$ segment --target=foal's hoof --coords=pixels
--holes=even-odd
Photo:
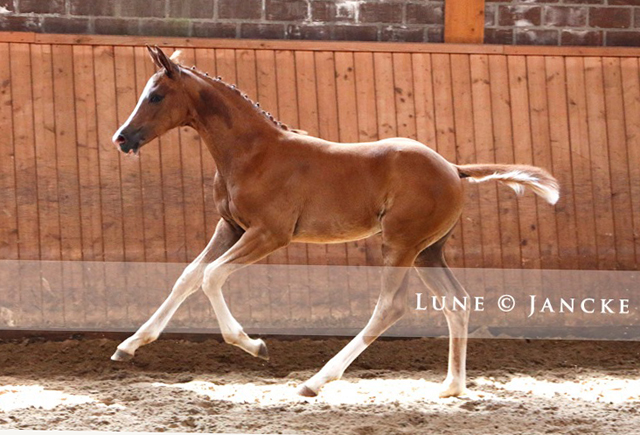
[[[307,386],[303,384],[297,391],[298,395],[305,397],[316,397],[318,393],[314,391]]]
[[[268,361],[269,359],[269,354],[268,349],[264,341],[260,339],[261,343],[258,352],[256,356],[264,360]]]
[[[130,360],[133,358],[133,354],[130,354],[123,351],[119,349],[117,349],[115,353],[111,356],[111,360],[121,362],[125,362]]]
[[[463,394],[465,390],[464,386],[456,384],[449,384],[445,383],[439,393],[439,398],[457,397]]]

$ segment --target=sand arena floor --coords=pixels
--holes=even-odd
[[[297,386],[347,343],[347,339],[281,340],[266,337],[272,359],[268,362],[255,359],[240,350],[212,339],[201,342],[162,340],[140,349],[132,363],[114,363],[108,359],[118,342],[112,340],[79,338],[58,342],[33,339],[0,342],[0,429],[101,430],[254,433],[373,434],[555,434],[640,434],[640,343],[572,341],[470,340],[468,364],[468,394],[460,398],[438,399],[438,385],[445,376],[447,344],[443,339],[380,340],[355,361],[342,380],[328,384],[316,399],[301,398],[295,394]]]

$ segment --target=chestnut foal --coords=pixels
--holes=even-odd
[[[415,266],[422,280],[434,295],[462,298],[467,294],[448,268],[443,255],[446,240],[460,216],[464,201],[463,178],[478,182],[493,179],[507,184],[520,194],[525,185],[554,205],[559,198],[557,181],[544,170],[531,166],[486,164],[454,165],[426,146],[414,140],[397,138],[368,143],[340,144],[300,134],[275,121],[233,86],[176,63],[156,47],[147,47],[152,59],[159,69],[149,80],[132,114],[113,136],[114,143],[123,153],[136,153],[147,142],[178,126],[190,126],[198,132],[215,160],[217,171],[214,184],[214,195],[221,218],[208,246],[184,271],[164,303],[136,333],[119,345],[112,359],[120,361],[131,358],[138,347],[156,340],[180,304],[201,286],[212,304],[225,341],[261,358],[269,358],[264,340],[250,338],[229,311],[221,291],[222,285],[230,274],[293,242],[312,243],[332,243],[359,240],[381,232],[383,265],[380,295],[372,316],[365,328],[315,375],[300,387],[299,394],[314,397],[328,381],[339,379],[349,364],[380,335],[402,317],[406,309],[407,270]],[[450,333],[449,366],[441,396],[455,396],[464,392],[468,318],[470,311],[454,310],[444,309]]]

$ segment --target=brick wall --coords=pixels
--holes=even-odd
[[[527,0],[507,2],[486,0],[485,17],[485,39],[487,43],[528,45],[537,45],[640,46],[640,0]]]
[[[316,39],[377,41],[443,42],[444,1],[432,0],[140,0],[0,0],[0,30],[64,33],[118,34],[195,37],[280,39]],[[640,46],[640,0],[516,0],[509,2],[486,0],[486,17],[485,42],[501,44],[570,45],[623,45]]]
[[[282,39],[330,39],[335,40],[441,42],[443,38],[443,1],[398,1],[386,2],[351,0],[346,1],[304,0],[0,0],[0,6],[4,12],[0,16],[0,28],[4,30],[20,30],[55,33],[83,33],[238,38]]]

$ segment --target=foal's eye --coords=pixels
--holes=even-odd
[[[157,94],[152,94],[149,99],[150,103],[158,103],[163,100],[164,96]]]

